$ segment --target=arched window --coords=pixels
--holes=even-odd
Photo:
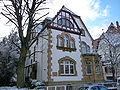
[[[88,45],[84,42],[82,42],[82,48],[81,46],[82,52],[82,54],[90,53],[90,49],[89,45]]]
[[[58,59],[59,67],[59,75],[76,75],[77,74],[76,69],[76,61],[69,57],[70,56],[66,56],[64,57],[59,60]]]
[[[74,40],[70,40],[70,48],[75,48],[74,44]]]
[[[58,38],[58,45],[59,47],[63,47],[63,39],[62,38]]]
[[[70,20],[69,22],[69,20],[64,18],[60,18],[58,21],[58,24],[61,25],[66,26],[72,28],[74,28],[74,26]]]
[[[60,65],[60,74],[69,75],[74,74],[75,70],[74,72],[74,63],[72,61],[68,60],[65,60],[61,62]]]
[[[57,35],[57,47],[56,45],[57,49],[65,51],[69,51],[69,52],[77,50],[76,49],[75,44],[75,40],[72,36],[71,38],[71,35],[67,33],[63,33],[60,35],[61,34]]]
[[[69,39],[67,35],[65,35],[64,38],[64,47],[68,47]]]
[[[82,54],[86,54],[87,49],[85,45],[86,44],[82,44]]]

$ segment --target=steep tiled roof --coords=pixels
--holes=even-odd
[[[107,39],[111,45],[115,46],[120,45],[120,27],[118,21],[116,21],[116,25],[118,26],[116,26],[112,23],[109,25],[108,30],[104,33],[102,33],[102,34],[98,39],[94,40],[93,44],[95,49],[97,49],[99,42],[101,39]]]
[[[63,10],[67,11],[74,15],[79,16],[67,8],[63,5],[62,7],[62,11]]]

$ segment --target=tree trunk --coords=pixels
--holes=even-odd
[[[21,49],[21,51],[18,63],[17,70],[17,88],[21,88],[25,87],[25,81],[24,74],[25,64],[27,52],[27,50],[24,45]]]
[[[112,71],[113,81],[115,81],[115,69],[112,65]]]

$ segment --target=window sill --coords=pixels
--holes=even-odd
[[[59,74],[59,76],[78,76],[75,74]]]
[[[69,52],[78,50],[75,48],[63,47],[57,46],[56,45],[57,49],[65,51],[69,51]]]
[[[91,76],[92,74],[91,72],[90,74],[86,74],[87,76]]]

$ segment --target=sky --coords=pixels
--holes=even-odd
[[[93,38],[94,39],[98,38],[102,33],[106,31],[111,22],[113,22],[116,26],[116,21],[120,22],[120,7],[119,3],[120,5],[120,0],[49,0],[47,4],[45,5],[51,9],[47,10],[49,11],[49,15],[46,17],[54,17],[57,13],[62,7],[63,5],[67,8],[74,12],[76,14],[80,16],[87,28]],[[6,25],[7,20],[2,16],[0,16],[0,28],[1,26],[0,33],[0,37],[3,37],[8,35],[13,28],[11,28],[11,24]]]

